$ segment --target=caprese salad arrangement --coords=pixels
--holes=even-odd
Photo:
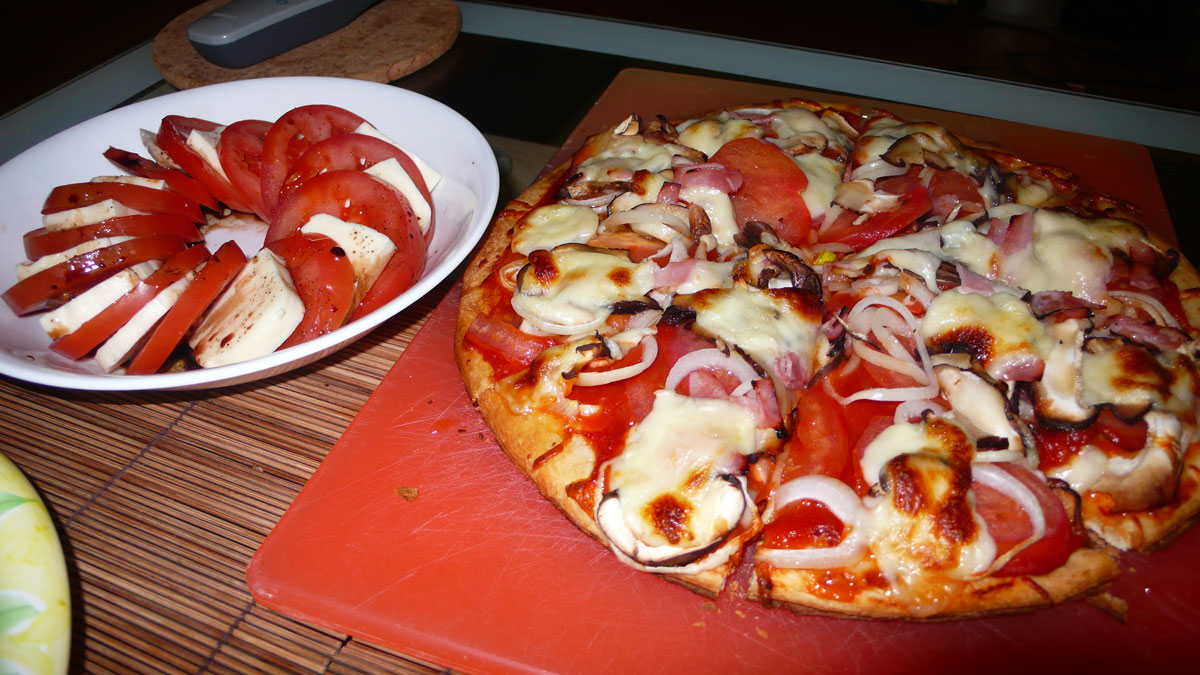
[[[418,157],[394,143],[358,115],[331,105],[309,105],[290,110],[273,122],[245,119],[228,124],[172,115],[163,118],[157,132],[141,131],[149,157],[111,147],[103,154],[124,173],[53,188],[42,206],[42,226],[23,235],[26,261],[17,265],[17,282],[1,294],[12,311],[21,316],[35,313],[51,340],[50,350],[74,360],[92,357],[108,372],[124,366],[127,374],[151,374],[179,361],[170,357],[186,349],[186,366],[213,367],[252,359],[321,336],[386,304],[419,279],[435,224],[432,194],[441,176]],[[232,221],[267,225],[263,248],[246,253],[232,240],[210,250],[205,234]]]

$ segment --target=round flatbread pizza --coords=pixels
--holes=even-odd
[[[467,388],[507,455],[563,514],[626,564],[714,596],[739,564],[753,567],[752,597],[798,611],[860,617],[936,620],[1025,611],[1105,592],[1124,550],[1152,551],[1183,531],[1200,508],[1195,325],[1200,325],[1200,277],[1181,255],[1139,222],[1137,206],[1093,190],[1066,171],[972,141],[934,123],[902,119],[885,111],[796,99],[724,109],[674,121],[630,117],[594,136],[565,164],[546,174],[501,212],[464,276],[455,350]]]

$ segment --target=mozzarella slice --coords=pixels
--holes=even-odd
[[[186,146],[193,151],[216,173],[227,181],[228,177],[220,161],[218,151],[218,145],[221,137],[221,133],[225,127],[220,126],[211,131],[204,131],[193,129],[186,140]]]
[[[420,171],[428,189],[431,193],[441,180],[442,176],[415,153],[385,135],[369,123],[365,122],[353,131],[354,132],[383,140],[400,149],[407,154]]]
[[[132,239],[132,237],[123,236],[103,237],[87,241],[63,251],[43,256],[36,260],[19,263],[16,267],[16,275],[19,280],[23,280],[44,270],[67,261],[76,256]]]
[[[260,357],[275,351],[293,332],[304,316],[305,309],[283,260],[268,249],[262,249],[243,268],[205,315],[189,341],[195,360],[203,367],[216,367]]]
[[[702,119],[682,125],[679,129],[678,139],[680,143],[698,150],[710,157],[726,143],[739,138],[763,136],[763,130],[750,120],[731,117],[730,113],[722,113],[717,116]]]
[[[356,304],[377,279],[395,251],[395,245],[389,237],[375,229],[359,224],[346,222],[327,214],[316,214],[300,228],[301,233],[323,235],[332,239],[345,253],[352,265],[356,282],[355,297],[352,304]]]
[[[190,284],[195,274],[189,271],[186,275],[159,292],[156,296],[133,315],[128,322],[98,348],[95,358],[99,365],[107,371],[111,371],[129,359],[158,322],[175,303],[183,292]]]
[[[155,271],[161,265],[157,260],[138,264],[121,271],[89,289],[57,308],[40,316],[39,321],[43,328],[51,338],[57,338],[72,333],[131,290],[143,279]]]
[[[58,231],[76,228],[94,224],[113,218],[143,214],[144,212],[133,209],[113,199],[107,199],[89,205],[48,214],[42,216],[43,227],[49,231]]]
[[[365,172],[385,182],[393,187],[403,195],[413,210],[422,233],[427,233],[432,222],[432,205],[422,195],[408,174],[394,157],[366,168]]]
[[[138,176],[120,175],[104,175],[91,178],[91,182],[110,183],[119,183],[155,189],[165,189],[166,185],[166,180],[147,178]]]
[[[602,325],[618,302],[643,299],[653,287],[653,269],[648,263],[632,263],[626,258],[602,250],[571,246],[558,247],[553,251],[534,251],[527,266],[517,276],[517,290],[510,304],[521,317],[541,331],[563,335],[577,335],[592,331]]]
[[[681,189],[680,194],[681,199],[702,207],[709,218],[712,232],[720,246],[727,247],[736,247],[735,237],[740,234],[731,200],[728,194],[716,189],[699,185],[694,185]]]

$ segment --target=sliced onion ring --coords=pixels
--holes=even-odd
[[[669,372],[665,384],[666,390],[674,390],[692,371],[710,368],[727,370],[743,382],[751,381],[760,377],[757,373],[744,359],[724,353],[716,347],[690,352],[679,358]]]
[[[849,530],[835,547],[822,548],[788,549],[772,549],[760,545],[756,554],[756,560],[768,563],[779,568],[802,569],[824,569],[848,566],[860,560],[867,551],[867,536],[865,524],[865,510],[859,497],[849,486],[839,480],[823,475],[810,475],[796,478],[781,486],[776,492],[773,509],[777,511],[792,502],[802,499],[809,499],[824,504]]]
[[[618,368],[601,371],[581,371],[574,382],[575,386],[597,386],[614,382],[633,377],[649,368],[658,356],[658,343],[653,333],[641,338],[640,343],[643,347],[642,358],[638,363]]]
[[[1023,482],[1004,469],[993,464],[976,462],[972,464],[972,475],[974,480],[999,492],[1017,503],[1027,514],[1034,530],[1029,537],[996,559],[989,568],[993,571],[1000,569],[1013,557],[1025,548],[1042,538],[1046,532],[1045,516],[1037,497]]]

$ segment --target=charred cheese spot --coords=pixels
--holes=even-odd
[[[678,545],[682,543],[692,543],[683,541],[692,538],[688,527],[688,523],[692,509],[690,505],[673,494],[663,494],[656,498],[646,506],[643,516],[648,522],[652,523],[656,532],[672,545]]]
[[[1097,353],[1084,353],[1081,364],[1081,373],[1083,381],[1082,397],[1085,404],[1092,405],[1105,403],[1136,408],[1157,404],[1163,407],[1171,398],[1173,376],[1156,357],[1144,348],[1133,345],[1124,345]]]
[[[516,290],[511,301],[512,308],[536,331],[561,335],[577,335],[593,331],[600,326],[621,302],[643,299],[653,287],[653,265],[632,263],[628,257],[611,251],[570,244],[558,247],[551,251],[537,250],[530,254],[528,263],[517,276]]]
[[[609,272],[608,277],[614,285],[623,288],[632,285],[633,281],[633,272],[628,268],[614,268]]]
[[[993,379],[1025,381],[1038,379],[1044,370],[1045,357],[1056,343],[1047,334],[1045,328],[1032,313],[1028,305],[1019,298],[1008,293],[998,292],[989,296],[952,290],[941,294],[931,303],[921,324],[922,337],[934,352],[968,351]]]
[[[536,250],[531,253],[525,274],[532,275],[532,282],[542,287],[547,287],[553,284],[560,277],[560,272],[551,253],[545,250]]]

